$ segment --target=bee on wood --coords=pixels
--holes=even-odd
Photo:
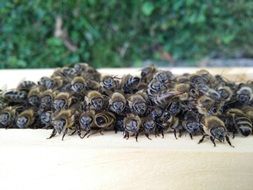
[[[115,113],[120,115],[124,112],[126,105],[127,102],[125,98],[122,94],[118,92],[114,92],[111,96],[109,100],[109,110]]]
[[[63,109],[67,109],[71,107],[70,106],[72,102],[72,98],[70,94],[66,92],[61,92],[57,94],[54,99],[53,103],[53,107],[56,112],[57,112]]]
[[[41,95],[40,88],[38,87],[35,87],[31,88],[31,89],[28,94],[28,103],[32,106],[36,108],[39,108],[40,104],[40,93]]]
[[[16,116],[17,112],[16,114],[16,109],[13,107],[7,107],[2,110],[0,110],[0,127],[3,128],[7,128],[14,127],[14,123]]]
[[[52,117],[52,122],[53,130],[49,138],[47,139],[49,139],[55,136],[57,133],[59,134],[63,133],[62,138],[63,141],[66,134],[67,134],[68,130],[75,130],[75,125],[74,127],[75,120],[75,116],[73,112],[74,111],[69,109],[67,110],[63,110],[59,112],[59,113]]]
[[[230,141],[228,132],[223,121],[217,117],[215,116],[206,116],[204,119],[204,124],[203,128],[205,133],[199,141],[199,144],[202,143],[205,138],[209,136],[210,138],[215,147],[216,145],[215,140],[217,140],[220,142],[224,142],[224,140],[226,140],[228,144],[232,147],[234,147],[231,143]]]
[[[119,88],[119,81],[115,79],[119,79],[118,78],[114,76],[106,75],[107,76],[103,76],[101,82],[100,81],[101,91],[107,95],[108,95],[112,94],[115,90]]]
[[[160,82],[157,80],[153,79],[148,85],[147,89],[147,93],[151,100],[155,99],[156,95],[162,92],[166,91],[167,88],[165,84]]]
[[[124,138],[128,139],[130,135],[135,136],[136,142],[138,141],[139,129],[140,131],[141,124],[141,120],[139,116],[132,114],[128,114],[124,119]]]
[[[151,134],[156,132],[156,122],[150,117],[143,117],[145,118],[141,118],[142,122],[142,128],[146,137],[150,140],[153,140],[148,136]]]
[[[47,129],[51,127],[52,123],[52,111],[43,111],[43,112],[39,114],[39,118],[40,122],[44,127],[42,127]]]
[[[202,125],[200,121],[200,117],[199,114],[195,113],[191,111],[187,111],[184,115],[184,121],[183,119],[182,124],[184,128],[189,134],[192,140],[193,137],[192,136],[203,132]]]
[[[147,102],[144,98],[142,94],[134,94],[129,97],[128,102],[131,112],[137,115],[142,116],[146,114],[148,107]]]
[[[98,81],[96,82],[100,81],[101,75],[97,70],[91,67],[86,63],[79,63],[74,65],[74,70],[76,71],[76,75],[79,76],[84,76],[89,79],[91,80]]]
[[[33,109],[28,109],[24,111],[19,114],[18,115],[16,119],[16,126],[19,128],[23,129],[24,128],[28,128],[32,126],[30,125],[33,125],[35,121],[35,117],[36,117],[35,113]]]
[[[27,92],[23,91],[12,90],[5,92],[4,95],[3,94],[5,100],[10,103],[25,103],[27,99]]]
[[[51,110],[52,105],[54,97],[54,94],[52,90],[47,90],[41,93],[40,109],[41,108],[43,110]]]
[[[20,91],[24,91],[29,92],[31,88],[35,86],[36,84],[32,81],[23,81],[20,83],[19,84],[17,87],[17,90]]]
[[[86,111],[82,113],[79,117],[79,123],[78,136],[79,134],[80,138],[84,138],[86,136],[90,133],[92,128],[94,128],[95,122],[94,123],[95,111],[93,110],[88,110],[90,111]],[[81,133],[83,130],[85,133],[82,137]]]
[[[153,77],[157,71],[157,70],[154,65],[149,65],[151,66],[144,67],[141,71],[141,81],[145,83],[149,83],[153,78]]]
[[[121,88],[122,89],[124,93],[128,94],[132,94],[138,91],[138,89],[140,82],[140,78],[136,76],[133,76],[129,74],[124,76],[123,75],[123,79],[122,77],[120,84]]]
[[[94,119],[95,126],[99,128],[99,133],[103,135],[103,131],[107,129],[113,128],[115,123],[115,121],[116,119],[114,114],[110,112],[103,111],[103,112],[96,113]],[[90,133],[89,137],[91,135]]]
[[[253,128],[251,120],[247,116],[242,110],[234,108],[230,108],[232,109],[227,110],[225,118],[225,123],[228,130],[229,131],[233,133],[233,138],[235,135],[235,133],[239,133],[243,135],[244,136],[250,136],[248,135],[252,134],[252,128]]]
[[[95,110],[95,111],[99,111],[105,108],[106,104],[106,102],[105,98],[100,92],[96,91],[89,91],[86,98],[86,101],[89,108]]]

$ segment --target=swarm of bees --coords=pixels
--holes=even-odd
[[[43,76],[37,83],[30,81],[23,81],[15,89],[4,92],[0,90],[0,128],[38,128],[53,129],[50,138],[62,133],[62,141],[66,135],[77,135],[82,139],[98,133],[102,135],[108,130],[121,131],[125,140],[134,135],[136,142],[141,133],[151,140],[151,135],[164,138],[165,133],[173,132],[176,139],[187,133],[192,138],[197,135],[203,135],[199,142],[203,142],[206,137],[216,146],[216,142],[226,142],[232,147],[229,136],[235,137],[236,135],[247,136],[252,135],[253,109],[253,85],[251,81],[244,83],[237,83],[230,81],[219,75],[211,75],[207,70],[200,70],[193,74],[184,74],[177,77],[167,70],[159,70],[152,65],[142,69],[140,76],[134,76],[130,74],[121,77],[110,75],[102,75],[95,69],[84,63],[80,63],[73,66],[56,69],[50,77]]]

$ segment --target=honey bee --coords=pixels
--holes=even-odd
[[[51,110],[52,105],[53,101],[54,94],[52,90],[47,90],[41,93],[40,105],[40,108],[43,110]]]
[[[226,113],[226,118],[225,122],[228,130],[229,131],[233,133],[233,138],[235,135],[235,133],[239,133],[243,135],[244,136],[250,136],[248,135],[252,134],[252,128],[253,128],[251,120],[247,116],[242,110],[234,108],[230,108]]]
[[[157,70],[154,65],[149,65],[151,66],[144,67],[141,71],[141,81],[145,83],[149,83],[150,82],[157,71]]]
[[[146,114],[148,108],[147,103],[147,102],[141,94],[134,94],[129,97],[128,102],[131,112],[137,115],[142,116]]]
[[[3,92],[0,88],[0,110],[4,109],[5,106],[6,108],[6,103],[3,96]]]
[[[126,105],[127,102],[125,98],[122,94],[118,92],[114,92],[111,96],[109,100],[109,110],[117,114],[122,114],[124,112]]]
[[[225,126],[224,122],[217,117],[215,116],[206,116],[204,119],[204,126],[203,128],[205,133],[199,141],[199,144],[202,143],[205,138],[206,137],[210,136],[210,139],[214,145],[215,147],[216,145],[215,140],[217,140],[220,142],[224,142],[225,138],[227,142],[231,147],[235,147],[231,144],[229,137],[229,134]]]
[[[31,88],[35,86],[36,84],[32,81],[23,81],[20,83],[19,84],[17,87],[17,90],[20,91],[24,91],[29,92]]]
[[[104,112],[100,112],[96,114],[95,113],[94,121],[95,125],[100,129],[99,131],[103,136],[103,131],[107,129],[113,128],[115,123],[115,121],[116,119],[114,114],[110,112],[102,111]]]
[[[141,124],[141,120],[139,116],[132,114],[128,114],[124,119],[124,138],[128,139],[130,135],[131,135],[135,136],[136,142],[138,141],[139,129],[140,131]]]
[[[169,91],[161,93],[162,94],[158,94],[154,96],[153,95],[152,101],[155,105],[163,108],[167,107],[169,103],[173,101],[175,97],[176,97],[183,94],[183,92],[171,91],[169,89]]]
[[[155,133],[156,131],[156,122],[150,117],[143,117],[145,118],[141,118],[142,122],[142,127],[144,131],[145,136],[150,140],[153,140],[148,136],[152,133]]]
[[[165,84],[160,82],[157,80],[153,79],[148,85],[147,89],[147,93],[148,95],[151,99],[155,99],[154,97],[158,94],[166,90],[167,88]]]
[[[33,109],[28,109],[24,111],[19,114],[18,115],[16,121],[16,126],[19,128],[28,128],[32,125],[34,124],[35,120],[35,113]]]
[[[75,120],[75,116],[73,112],[73,110],[69,109],[67,110],[63,110],[59,112],[59,113],[52,117],[52,122],[53,130],[51,134],[48,139],[52,138],[53,137],[58,133],[59,134],[63,133],[62,138],[63,141],[66,134],[67,134],[68,130],[75,130],[75,125],[74,127]]]
[[[63,86],[63,79],[61,77],[57,76],[56,76],[52,78],[48,77],[42,77],[38,83],[41,88],[45,90],[54,89],[56,90],[57,89]]]
[[[189,134],[192,140],[192,137],[193,139],[192,135],[197,135],[195,134],[201,133],[203,132],[202,125],[200,122],[200,116],[198,114],[191,111],[187,111],[184,115],[184,121],[183,119],[182,124],[184,128]]]
[[[3,128],[9,128],[14,126],[14,123],[16,115],[16,109],[13,107],[7,107],[2,110],[0,110],[0,127]]]
[[[79,63],[74,65],[74,69],[76,73],[77,76],[84,76],[89,79],[91,80],[98,81],[96,82],[100,81],[101,75],[97,70],[91,67],[86,63]]]
[[[31,89],[28,94],[28,103],[32,106],[38,108],[40,105],[40,95],[41,91],[40,93],[40,88],[36,87],[35,87],[31,88]]]
[[[45,111],[39,114],[40,123],[45,127],[43,128],[46,128],[47,129],[51,127],[52,123],[52,111]]]
[[[153,79],[159,81],[161,83],[165,84],[170,82],[171,81],[175,79],[175,76],[172,74],[173,73],[167,70],[167,71],[162,70],[164,71],[159,71],[154,75]]]
[[[5,92],[3,96],[4,96],[4,98],[7,102],[14,103],[25,103],[27,98],[27,93],[24,91],[11,90],[6,92]]]
[[[196,106],[198,110],[199,113],[205,115],[216,115],[220,114],[221,109],[221,105],[214,100],[209,97],[205,96],[201,96],[197,101],[197,106]]]
[[[100,92],[96,91],[89,91],[86,98],[86,101],[89,108],[94,110],[99,111],[103,109],[106,105],[106,101],[104,96],[103,98],[103,96]]]
[[[179,95],[178,94],[178,98],[182,101],[187,101],[189,98],[190,85],[187,83],[179,83],[175,85],[174,90],[179,93],[183,93]]]
[[[94,121],[95,111],[93,110],[88,110],[90,111],[86,111],[81,114],[79,118],[79,124],[78,135],[81,137],[79,138],[83,138],[90,133],[92,128],[94,128],[95,123]],[[85,133],[82,137],[81,135],[81,132],[84,131],[85,131]]]
[[[243,86],[239,88],[236,92],[236,98],[239,103],[244,105],[246,104],[250,104],[248,103],[252,100],[253,96],[253,93],[251,88],[247,86]]]
[[[117,89],[119,88],[119,81],[115,79],[117,79],[117,77],[108,75],[107,75],[102,77],[102,81],[100,83],[102,92],[106,94],[107,95],[109,95]]]
[[[76,93],[82,93],[85,89],[86,91],[86,86],[85,81],[83,77],[78,76],[74,78],[71,82],[71,90]]]
[[[138,91],[138,89],[140,82],[140,78],[136,76],[133,76],[129,74],[124,76],[123,75],[123,79],[122,77],[120,84],[121,88],[122,89],[124,93],[129,94],[130,94],[134,93]]]
[[[219,88],[218,86],[217,92],[219,93],[220,97],[221,100],[225,102],[226,102],[230,101],[233,95],[233,92],[230,87],[226,86],[220,86]]]
[[[63,109],[68,109],[70,106],[72,102],[72,98],[70,94],[65,92],[61,92],[55,96],[53,103],[53,107],[56,112],[57,112]]]
[[[189,79],[191,86],[197,90],[201,93],[206,93],[208,91],[209,87],[208,86],[208,82],[206,78],[205,80],[205,78],[201,76],[196,74],[191,74],[193,75],[190,75]]]

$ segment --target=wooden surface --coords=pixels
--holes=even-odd
[[[45,139],[50,135],[51,130],[22,130],[14,129],[10,130],[0,129],[0,188],[5,190],[22,189],[26,190],[33,189],[39,190],[52,189],[70,190],[77,189],[159,189],[179,190],[191,189],[196,190],[201,189],[216,189],[229,190],[238,189],[242,190],[247,189],[252,190],[253,168],[253,137],[245,138],[239,137],[231,140],[235,148],[232,148],[226,144],[218,143],[216,149],[207,139],[203,144],[199,145],[197,143],[200,137],[195,137],[192,141],[188,135],[176,140],[172,134],[166,134],[164,139],[152,137],[152,142],[141,135],[137,143],[133,137],[128,140],[123,139],[121,133],[115,134],[111,132],[107,132],[104,136],[95,135],[83,140],[76,136],[67,136],[63,142],[59,136],[50,140]],[[53,70],[22,70],[8,71],[0,70],[0,87],[7,83],[7,88],[12,88],[16,86],[20,80],[25,79],[37,80],[44,75],[50,75]],[[252,68],[246,69],[218,70],[210,70],[219,74],[226,73],[231,73],[232,77],[246,74],[251,78]],[[129,72],[137,74],[139,70],[101,70],[105,73],[121,75]],[[195,69],[184,69],[173,70],[178,74],[186,72],[193,72]]]

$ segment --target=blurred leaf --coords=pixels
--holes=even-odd
[[[151,15],[155,7],[154,6],[151,2],[145,2],[142,7],[142,11],[144,15],[149,16]]]

